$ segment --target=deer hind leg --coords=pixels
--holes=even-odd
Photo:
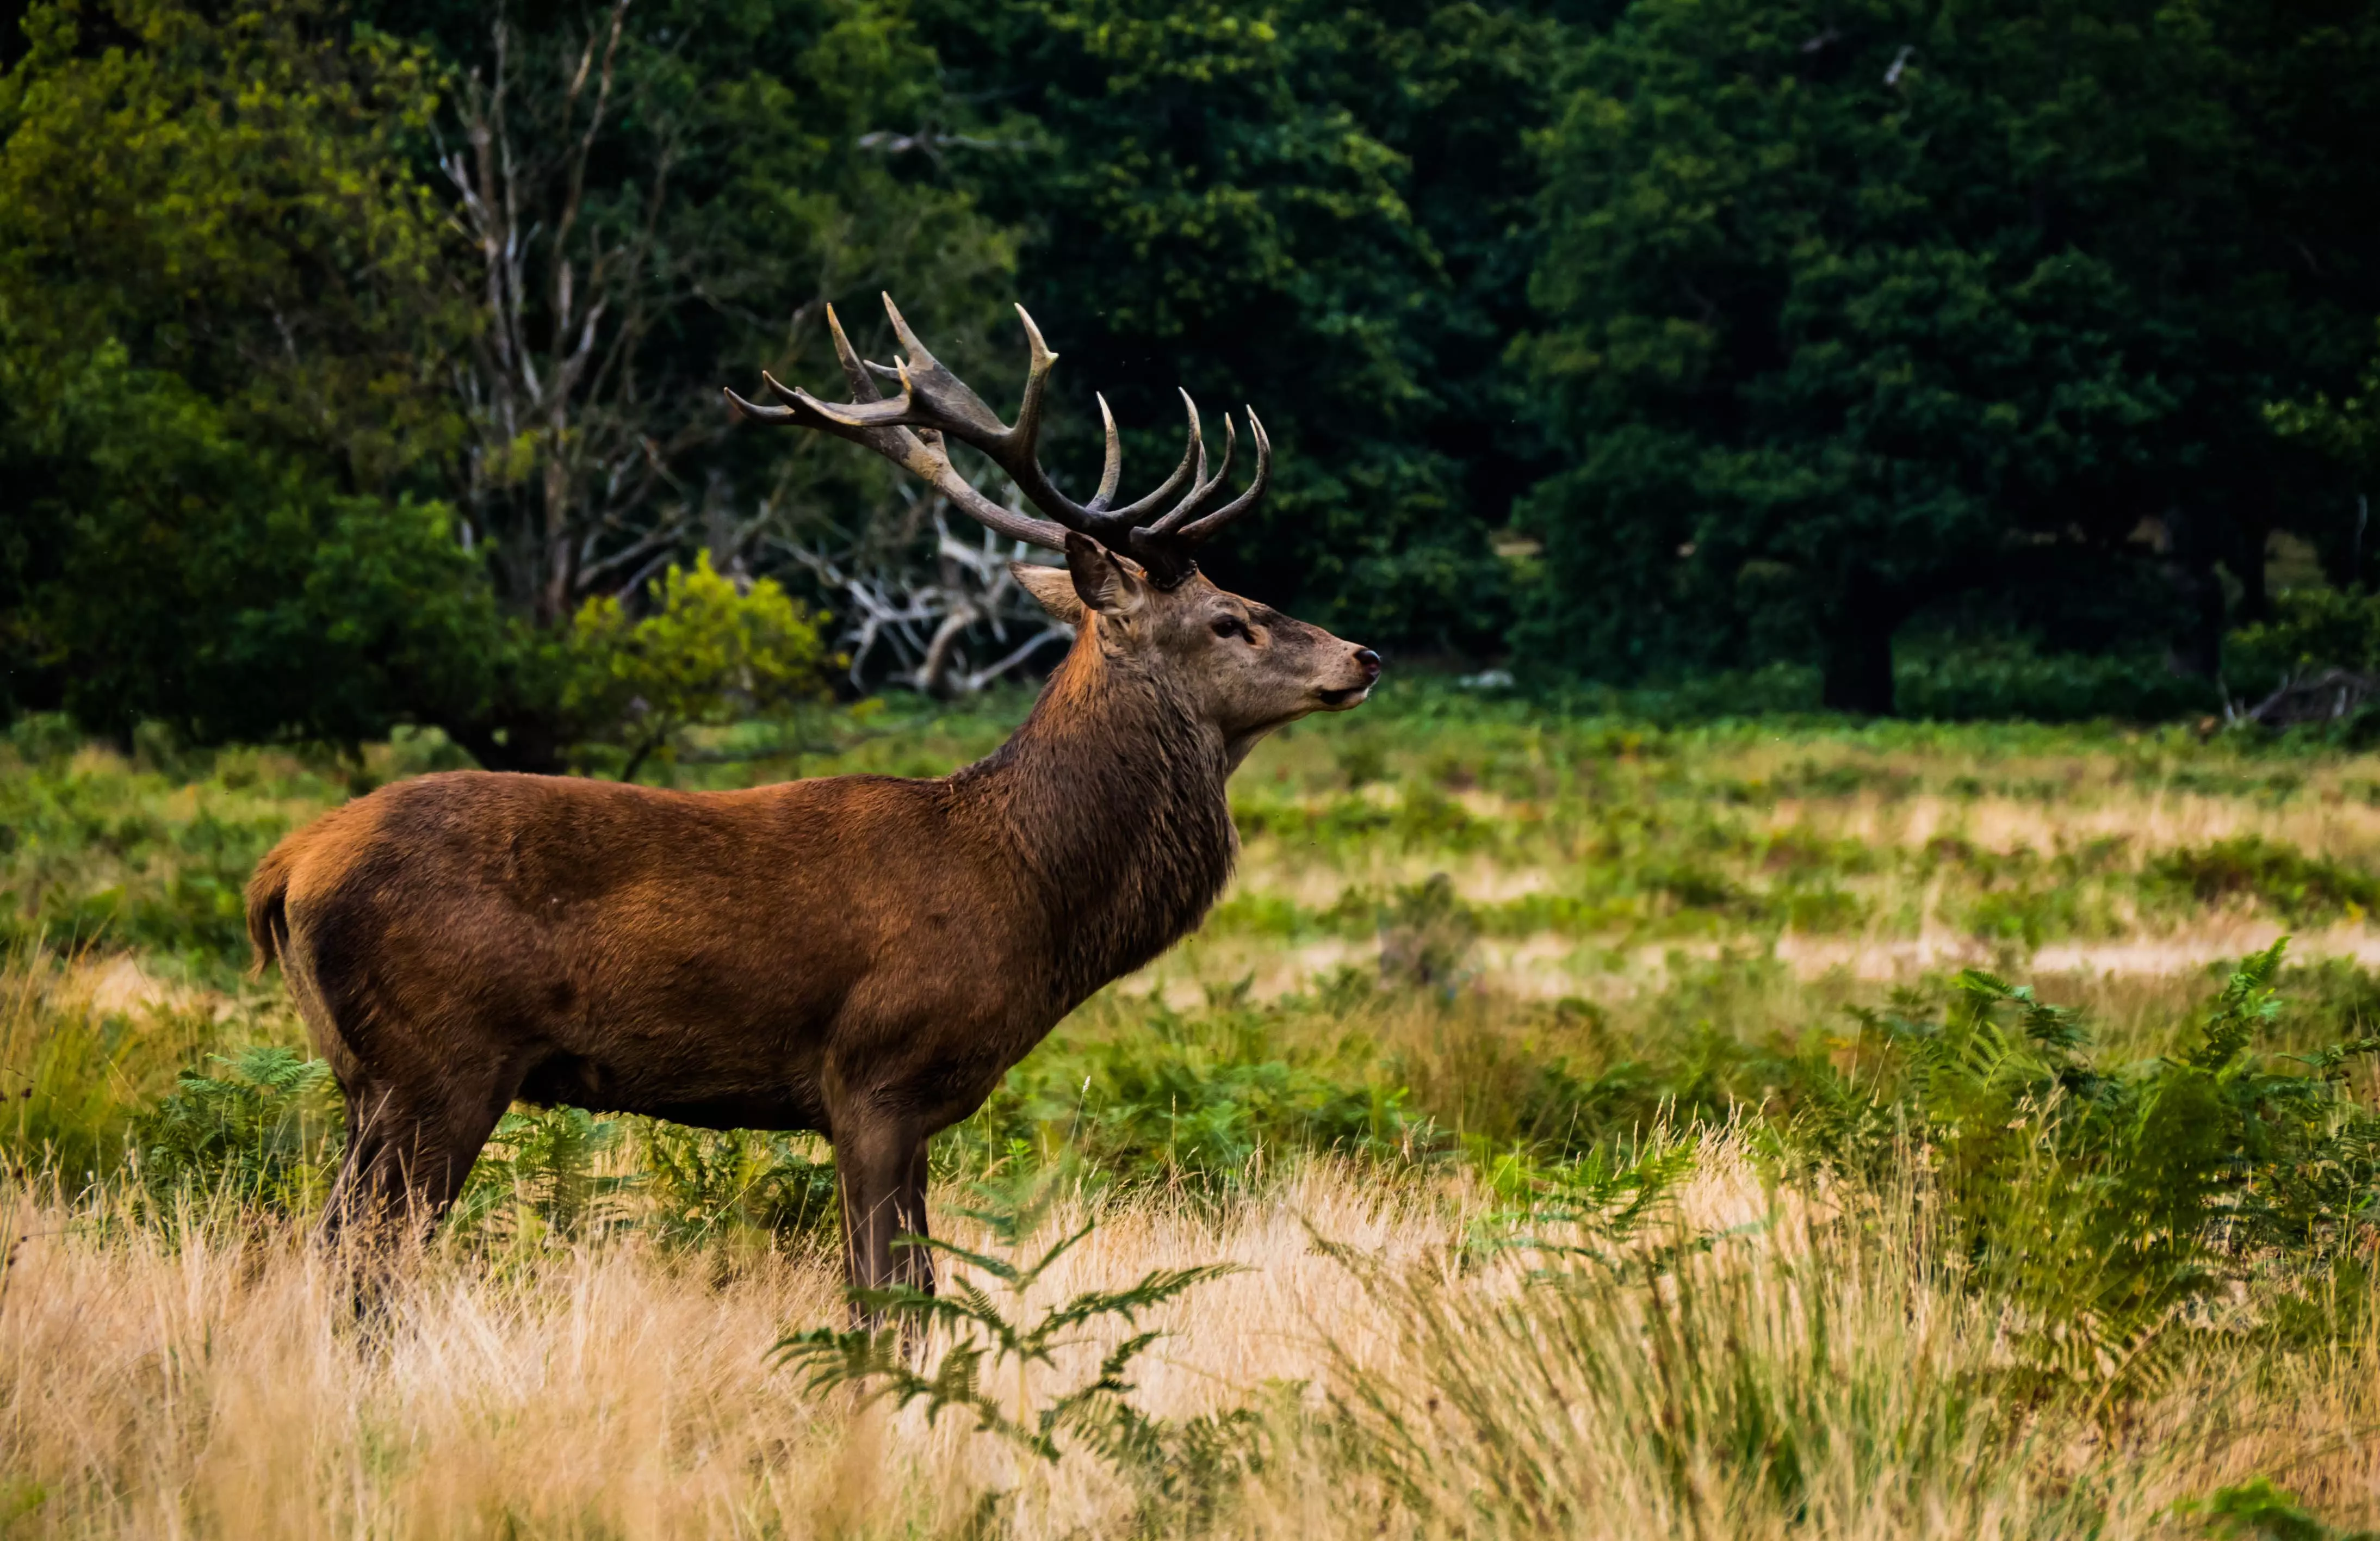
[[[439,1086],[416,1090],[365,1076],[345,1088],[349,1135],[322,1221],[325,1237],[333,1239],[354,1231],[375,1242],[423,1237],[458,1196],[474,1161],[516,1089],[519,1076],[487,1063],[450,1071]]]
[[[401,1197],[401,1183],[390,1191],[390,1165],[385,1153],[395,1115],[389,1088],[358,1075],[351,1083],[343,1076],[342,1089],[346,1109],[346,1141],[321,1222],[322,1239],[334,1242],[351,1230],[377,1231],[393,1199]]]

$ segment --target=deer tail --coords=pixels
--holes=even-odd
[[[247,929],[252,947],[251,976],[259,976],[282,954],[287,937],[286,898],[298,841],[286,838],[273,847],[258,867],[245,892]]]

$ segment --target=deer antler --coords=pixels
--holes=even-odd
[[[1099,490],[1087,504],[1075,504],[1054,487],[1037,458],[1047,378],[1055,358],[1028,313],[1017,306],[1029,346],[1028,372],[1015,422],[1006,426],[973,391],[938,361],[913,333],[888,295],[884,305],[906,357],[889,368],[859,359],[830,306],[830,329],[854,399],[846,404],[827,403],[763,372],[763,381],[786,406],[759,406],[727,389],[724,395],[739,413],[753,419],[818,429],[864,445],[931,483],[968,515],[1002,535],[1061,551],[1071,529],[1137,558],[1161,588],[1175,587],[1196,569],[1192,549],[1257,504],[1268,487],[1270,471],[1269,438],[1252,409],[1247,413],[1257,458],[1252,481],[1237,497],[1229,497],[1228,480],[1238,435],[1227,414],[1222,458],[1210,477],[1197,407],[1183,392],[1187,425],[1184,456],[1170,476],[1148,496],[1122,508],[1111,507],[1121,477],[1121,444],[1112,414],[1099,397],[1106,442]],[[991,459],[1046,519],[1011,510],[987,498],[955,470],[947,454],[946,438],[968,444]],[[887,398],[870,373],[899,381],[900,394]],[[1166,507],[1186,480],[1190,489]]]

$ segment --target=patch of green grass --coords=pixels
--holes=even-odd
[[[1355,951],[1354,967],[1269,1003],[1216,985],[1208,1006],[1186,1013],[1106,994],[1061,1029],[937,1156],[946,1174],[1081,1149],[1099,1181],[1237,1193],[1302,1153],[1333,1150],[1416,1171],[1488,1146],[1552,1149],[1576,1159],[1657,1119],[1787,1118],[1844,1102],[1840,1006],[1850,986],[1795,981],[1767,955],[1776,934],[1912,930],[1932,912],[2012,953],[2059,938],[2119,935],[2135,901],[2165,916],[2247,903],[2297,925],[2360,915],[2380,885],[2353,862],[2253,836],[2139,858],[2122,836],[2052,837],[2051,850],[1990,849],[1951,830],[1917,850],[1857,837],[1852,814],[1957,790],[2082,803],[2153,785],[2276,806],[2336,779],[2334,761],[2164,730],[1800,721],[1672,722],[1562,712],[1406,680],[1358,714],[1306,721],[1263,747],[1233,786],[1234,815],[1257,861],[1302,882],[1301,866],[1337,871],[1337,900],[1307,906],[1258,884],[1234,892],[1206,928],[1215,941],[1338,940]],[[0,753],[0,867],[14,935],[87,936],[93,950],[131,949],[174,980],[231,991],[245,951],[237,900],[249,863],[280,831],[376,780],[443,762],[452,750],[420,738],[342,762],[260,750],[134,760],[79,745],[46,720],[28,720]],[[516,1164],[506,1202],[563,1231],[589,1223],[570,1184],[637,1176],[588,1204],[646,1214],[674,1245],[807,1236],[817,1226],[826,1179],[813,1147],[770,1137],[596,1123],[564,1126],[510,1123],[496,1158]],[[185,1068],[219,1079],[207,1056],[296,1039],[285,1011],[265,1023],[252,996],[219,995],[194,1013],[94,1014],[51,991],[6,1054],[14,1159],[106,1172]],[[956,711],[904,701],[697,735],[679,783],[736,786],[769,773],[946,770],[995,746],[1030,704],[1014,691]],[[1480,989],[1481,958],[1543,936],[1620,955],[1648,942],[1718,950],[1718,958],[1671,955],[1654,986],[1553,1007]],[[2362,1019],[2361,975],[2313,972],[2300,1039]],[[1482,903],[1451,879],[1416,879],[1442,858],[1445,872],[1529,875]]]
[[[2249,903],[2295,926],[2318,925],[2342,916],[2359,919],[2380,902],[2380,878],[2325,857],[2308,855],[2289,845],[2252,834],[2154,855],[2143,867],[2141,879],[2143,897],[2172,911],[2186,906]]]
[[[1966,910],[1965,928],[1973,936],[1998,943],[2021,943],[2028,951],[2049,941],[2081,935],[2102,934],[2107,929],[2091,894],[2070,883],[2037,887],[2027,885],[1985,892]]]
[[[1819,935],[1856,930],[1870,916],[1873,906],[1857,896],[1831,887],[1791,890],[1773,907],[1787,928],[1802,934]]]
[[[117,1172],[133,1151],[135,1123],[172,1092],[178,1074],[219,1049],[234,1049],[259,1025],[252,1013],[220,1021],[212,1011],[191,1006],[108,1012],[94,1004],[88,983],[73,979],[70,959],[21,943],[8,952],[0,969],[0,1159],[21,1174],[52,1174],[71,1192]]]
[[[1435,1155],[1439,1137],[1387,1061],[1354,1037],[1280,1034],[1278,1025],[1328,1009],[1310,998],[1258,1006],[1241,991],[1224,990],[1205,1010],[1183,1014],[1155,1001],[1128,1003],[1109,996],[1087,1033],[1062,1033],[1010,1073],[982,1110],[938,1141],[937,1166],[953,1175],[1074,1153],[1089,1181],[1129,1185],[1153,1183],[1212,1196],[1252,1188],[1304,1154],[1322,1151],[1400,1167]],[[1342,983],[1336,998],[1342,1001],[1371,994],[1368,985]]]
[[[240,895],[257,861],[289,828],[381,782],[444,764],[444,741],[410,737],[348,762],[269,750],[232,749],[175,756],[161,764],[84,747],[29,719],[18,723],[0,754],[0,945],[39,942],[69,952],[95,945],[174,956],[227,980],[248,954]]]

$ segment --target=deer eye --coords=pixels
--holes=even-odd
[[[1234,617],[1225,616],[1217,618],[1212,624],[1212,630],[1217,637],[1228,638],[1236,636],[1252,641],[1252,637],[1245,624]]]

